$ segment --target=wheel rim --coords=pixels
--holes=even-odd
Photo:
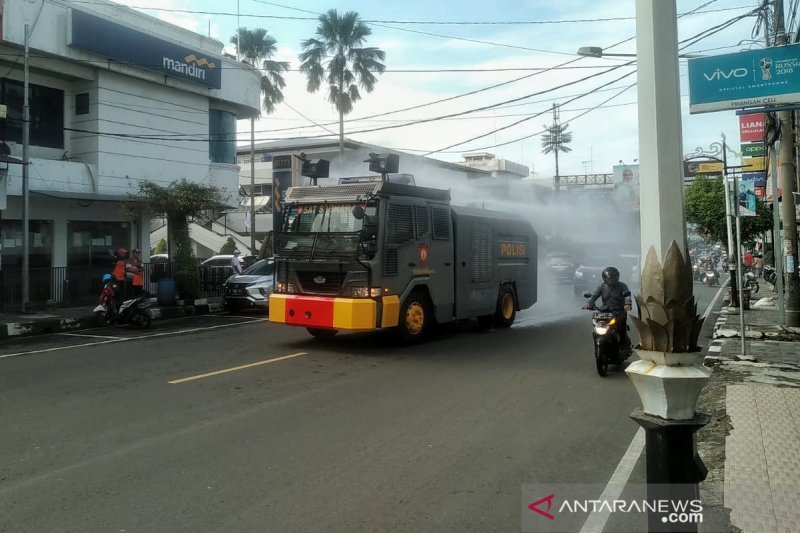
[[[502,312],[504,319],[508,320],[512,317],[514,310],[514,301],[513,297],[510,293],[506,293],[503,297],[502,304]]]
[[[412,302],[407,309],[405,318],[406,328],[408,332],[414,335],[417,335],[422,332],[425,322],[424,309],[421,304],[417,302]]]

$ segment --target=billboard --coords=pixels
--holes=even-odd
[[[766,119],[766,115],[762,113],[757,114],[739,115],[740,136],[740,140],[742,143],[751,142],[759,142],[763,141]]]
[[[683,165],[684,169],[684,177],[692,178],[699,174],[706,175],[723,175],[723,162],[710,159],[693,159],[684,161]]]
[[[71,15],[68,19],[67,42],[69,46],[98,53],[104,56],[139,66],[174,77],[198,83],[216,89],[221,88],[221,59],[206,52],[195,49],[191,49],[91,14],[70,8]]]
[[[627,210],[639,210],[640,205],[639,186],[639,165],[617,165],[613,167],[614,197],[615,202],[619,208]]]
[[[739,205],[739,212],[740,216],[755,216],[756,214],[757,197],[755,181],[752,176],[754,173],[745,173],[738,181],[738,187],[737,198]]]
[[[741,151],[742,157],[765,157],[767,154],[766,148],[764,144],[759,142],[755,142],[751,143],[745,143],[741,144]]]
[[[729,54],[688,59],[690,100],[690,113],[697,113],[800,102],[800,78],[797,74],[797,69],[800,65],[800,44],[752,50]]]

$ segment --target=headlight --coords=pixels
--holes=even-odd
[[[581,278],[583,277],[583,273],[581,271],[577,270],[576,270],[574,274],[576,278]]]
[[[282,282],[278,282],[274,287],[274,292],[288,294],[292,294],[296,292],[295,285],[292,283]]]
[[[352,287],[351,290],[351,296],[358,298],[369,298],[367,297],[375,298],[380,296],[382,291],[381,287],[366,288],[368,287]]]
[[[605,335],[608,331],[609,328],[606,326],[597,326],[596,325],[595,330],[599,335]]]

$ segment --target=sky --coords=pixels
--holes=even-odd
[[[404,0],[391,3],[360,0],[277,0],[273,2],[262,0],[119,0],[124,4],[166,21],[221,40],[228,51],[235,52],[229,42],[237,27],[264,28],[278,41],[278,51],[273,59],[290,62],[291,72],[286,73],[285,102],[256,122],[256,141],[338,132],[338,115],[323,90],[309,94],[303,73],[297,72],[301,41],[315,35],[318,14],[331,9],[358,12],[373,30],[366,44],[385,50],[387,72],[380,76],[373,92],[365,94],[345,120],[346,137],[420,155],[426,154],[447,161],[460,161],[464,152],[485,151],[528,166],[534,179],[552,179],[555,167],[552,154],[542,154],[540,131],[552,121],[552,104],[560,104],[560,118],[574,134],[570,152],[559,156],[560,174],[608,173],[621,161],[629,165],[639,158],[635,73],[618,82],[613,80],[635,70],[635,66],[623,66],[607,74],[606,69],[635,59],[617,57],[576,59],[578,46],[599,46],[615,53],[635,53],[635,39],[610,47],[635,35],[635,0],[572,0],[563,3],[546,0],[426,0]],[[684,154],[720,141],[723,133],[738,151],[738,118],[733,111],[689,115],[686,59],[680,62]],[[679,14],[705,7],[678,20],[680,41],[747,12],[761,3],[757,0],[677,0]],[[749,17],[687,48],[682,53],[720,54],[764,46],[762,34],[753,42],[754,17]],[[529,77],[492,90],[366,121],[359,118],[436,101],[522,77]],[[456,117],[410,126],[367,132],[358,132],[495,105],[502,102],[510,103]],[[557,23],[517,24],[463,24],[467,22],[504,22],[561,21]],[[249,140],[249,121],[241,121],[238,129]],[[458,22],[462,24],[404,24],[410,21]],[[567,67],[543,72],[531,69],[549,68],[573,60]],[[482,69],[478,72],[454,72],[453,69]],[[501,71],[495,69],[530,69]]]

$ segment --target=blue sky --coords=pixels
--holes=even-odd
[[[387,69],[532,68],[550,67],[574,59],[578,46],[607,46],[635,35],[635,1],[625,0],[555,2],[538,0],[442,0],[438,1],[406,0],[392,3],[357,0],[279,0],[269,3],[256,0],[239,0],[240,24],[249,28],[265,27],[278,41],[279,50],[276,59],[288,61],[297,69],[300,41],[313,35],[317,21],[266,17],[315,17],[301,10],[317,13],[332,9],[357,11],[364,20],[445,21],[534,21],[588,19],[613,19],[603,21],[528,25],[430,25],[374,23],[368,44],[385,50]],[[600,91],[595,89],[632,70],[630,66],[583,82],[577,80],[622,62],[622,58],[584,59],[574,64],[585,68],[552,71],[479,94],[377,119],[347,122],[346,133],[468,110],[514,99],[572,82],[569,86],[494,109],[431,123],[368,133],[351,133],[349,137],[398,149],[434,151],[522,120],[518,125],[432,155],[448,161],[461,160],[460,153],[482,148],[530,167],[539,179],[551,177],[555,167],[551,156],[542,154],[538,135],[519,141],[540,131],[552,119],[548,111],[554,102],[561,103],[577,95],[590,94],[562,107],[561,116],[573,132],[572,152],[560,158],[561,173],[608,172],[620,160],[630,163],[638,157],[638,133],[635,86],[608,102],[608,106],[575,118],[635,82],[635,74]],[[365,95],[348,118],[353,119],[429,102],[517,78],[533,71],[466,72],[384,73],[372,94]],[[256,125],[256,140],[327,133],[310,122],[325,123],[335,121],[337,115],[322,93],[307,94],[302,73],[292,72],[287,75],[286,102],[273,115],[263,117]],[[681,64],[683,104],[684,154],[717,141],[723,132],[735,145],[738,140],[738,120],[733,111],[689,116],[685,61]],[[686,38],[756,7],[758,0],[715,0],[703,9],[711,12],[687,16],[679,19],[679,39]],[[141,9],[146,13],[205,34],[211,24],[211,35],[227,44],[236,27],[236,16]],[[748,18],[686,50],[709,54],[730,53],[754,45],[739,42],[750,38],[755,19]],[[238,3],[206,0],[127,0],[119,2],[136,8],[157,7],[162,9],[236,13]],[[708,0],[678,0],[678,12],[686,12],[705,4]],[[634,39],[612,50],[621,53],[635,53]],[[484,41],[497,44],[468,42],[457,38]],[[278,132],[274,129],[312,127]],[[248,131],[248,123],[242,123],[240,130]],[[432,36],[410,31],[441,34]]]

